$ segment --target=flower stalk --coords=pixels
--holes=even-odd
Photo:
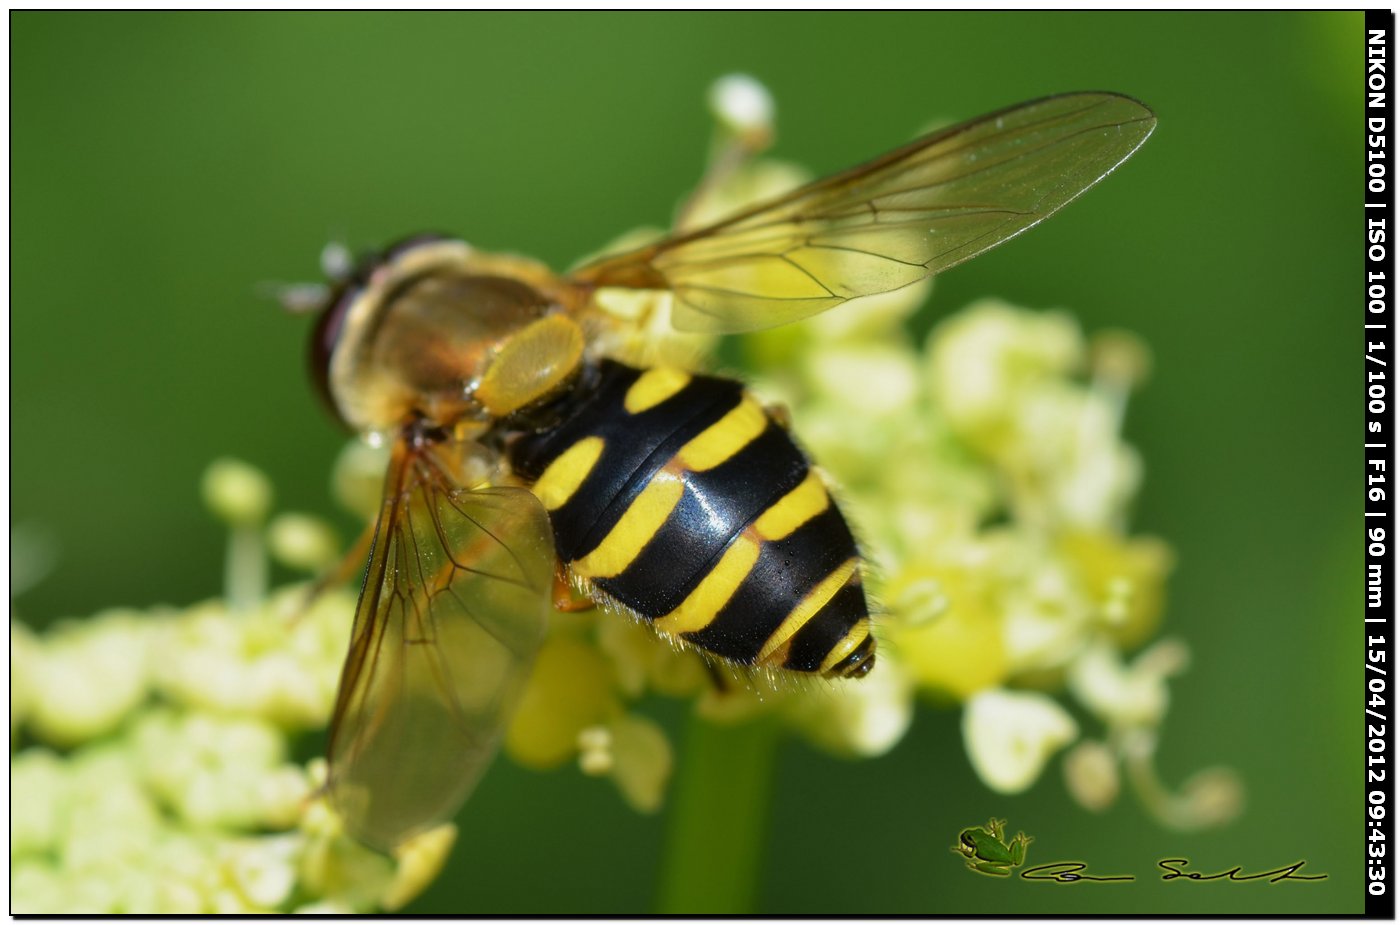
[[[695,715],[688,722],[680,770],[673,789],[657,906],[660,914],[753,914],[766,839],[779,727],[768,717],[747,724],[725,725]]]

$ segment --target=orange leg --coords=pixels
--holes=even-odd
[[[595,607],[596,603],[590,598],[577,592],[566,574],[565,567],[562,562],[557,564],[554,585],[554,606],[557,611],[567,613],[581,612]]]

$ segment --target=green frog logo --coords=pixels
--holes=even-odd
[[[965,857],[968,869],[988,876],[1009,877],[1014,869],[1024,863],[1028,846],[1033,839],[1020,831],[1007,843],[1004,834],[1005,821],[991,818],[986,827],[973,827],[962,830],[951,850]]]

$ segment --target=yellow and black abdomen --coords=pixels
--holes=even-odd
[[[590,380],[554,428],[516,437],[507,450],[515,472],[530,483],[549,512],[560,560],[600,598],[624,605],[660,630],[732,662],[839,676],[863,676],[873,664],[874,651],[857,547],[845,520],[810,463],[785,430],[736,381],[661,368],[643,371],[605,360],[584,374]]]

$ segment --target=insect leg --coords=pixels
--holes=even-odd
[[[723,695],[727,694],[732,690],[729,681],[710,658],[702,656],[701,660],[711,681],[713,684],[718,694]]]
[[[562,563],[557,563],[554,580],[553,595],[553,605],[556,611],[567,613],[582,612],[598,606],[592,598],[578,592],[574,587],[568,576]]]

